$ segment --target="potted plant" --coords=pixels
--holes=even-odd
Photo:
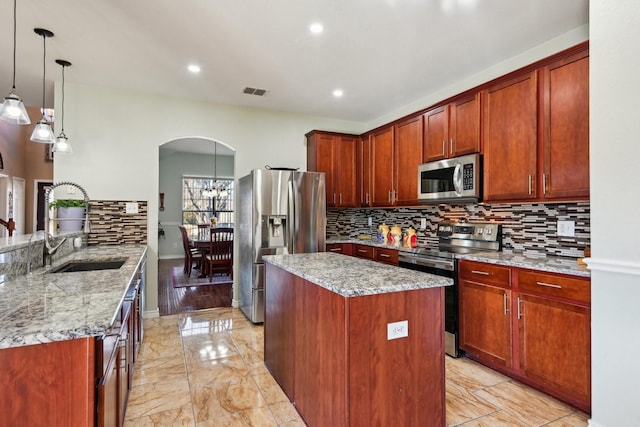
[[[82,230],[83,222],[87,205],[87,201],[80,199],[59,199],[49,204],[49,208],[57,208],[57,213],[56,217],[58,221],[59,231],[78,231]]]

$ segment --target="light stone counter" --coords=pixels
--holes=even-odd
[[[572,275],[586,277],[590,277],[590,271],[586,266],[578,264],[576,259],[561,257],[548,257],[537,254],[519,254],[508,252],[479,252],[472,254],[458,254],[455,258],[502,265],[511,267],[515,267],[555,273]],[[327,244],[350,243],[398,250],[411,252],[414,249],[395,246],[379,242],[375,239],[371,240],[344,238],[331,238],[326,241]]]
[[[146,255],[147,245],[122,245],[120,246],[94,246],[78,250],[54,263],[51,267],[34,270],[32,274],[19,276],[13,279],[0,283],[0,349],[92,336],[100,336],[106,333],[113,323],[117,309],[123,301],[127,289],[140,263]],[[72,260],[107,260],[125,258],[126,262],[120,269],[95,271],[62,273],[47,273],[50,269]]]
[[[452,279],[384,264],[369,260],[327,252],[318,253],[263,256],[264,261],[274,265],[344,297],[349,297],[378,294],[453,285]]]

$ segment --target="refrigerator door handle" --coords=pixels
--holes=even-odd
[[[288,230],[287,237],[287,245],[288,253],[294,253],[294,240],[296,224],[295,225],[296,219],[296,191],[294,191],[294,179],[295,173],[292,173],[289,179],[288,186],[288,222],[287,226]]]

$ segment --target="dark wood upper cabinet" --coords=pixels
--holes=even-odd
[[[568,198],[588,198],[590,185],[589,177],[589,51],[584,51],[548,66],[540,70],[543,90],[544,132],[542,137],[544,162],[543,177],[543,195],[545,199]]]
[[[351,135],[317,131],[307,133],[307,171],[325,172],[326,197],[327,206],[334,207],[355,207],[359,205],[359,199],[356,189],[356,158],[358,137]]]
[[[418,166],[422,163],[423,133],[423,129],[422,116],[416,116],[394,125],[395,142],[394,151],[394,184],[393,205],[416,205],[418,202],[417,174]]]
[[[372,202],[371,163],[372,161],[371,156],[372,152],[371,147],[370,136],[367,134],[362,136],[358,142],[358,161],[357,184],[357,189],[359,193],[360,201],[360,205],[364,207],[370,207]]]
[[[530,200],[537,197],[536,179],[537,155],[537,72],[531,72],[485,90],[484,135],[484,201],[494,201]]]
[[[393,202],[393,193],[394,189],[393,185],[394,149],[394,138],[392,126],[388,126],[371,134],[370,138],[371,148],[372,195],[371,200],[371,204],[378,207],[391,206]]]

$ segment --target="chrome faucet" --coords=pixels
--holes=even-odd
[[[48,188],[45,194],[45,227],[44,232],[45,242],[44,265],[50,265],[51,261],[51,257],[66,240],[66,238],[62,238],[60,242],[52,246],[51,241],[54,237],[49,230],[49,199],[50,195],[55,188],[62,186],[73,186],[79,189],[83,194],[86,205],[84,230],[85,234],[90,232],[89,214],[89,196],[83,187],[75,183],[67,181],[63,181],[55,184]]]

